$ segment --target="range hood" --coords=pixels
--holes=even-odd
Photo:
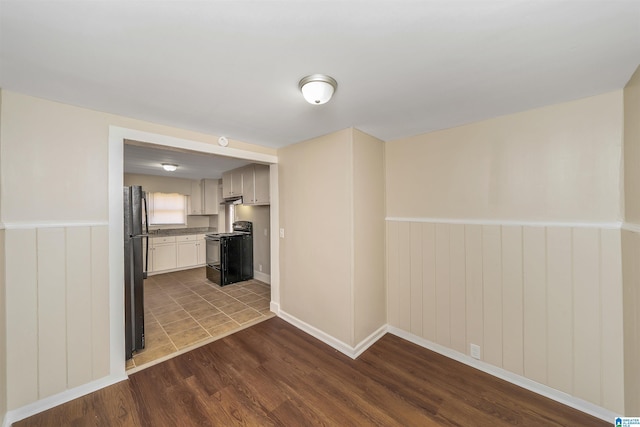
[[[234,197],[224,198],[223,201],[219,204],[224,205],[232,204],[235,205],[241,204],[243,203],[243,199],[242,196],[232,196]]]

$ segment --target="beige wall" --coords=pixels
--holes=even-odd
[[[625,219],[628,228],[633,230],[623,230],[624,313],[625,396],[627,414],[640,414],[640,66],[636,71],[624,89],[624,167],[625,201]]]
[[[2,183],[19,181],[20,185],[4,186],[2,194],[1,217],[4,222],[55,221],[106,221],[108,217],[108,154],[108,134],[110,125],[123,127],[217,145],[217,137],[159,125],[40,99],[8,91],[2,91]],[[230,140],[229,147],[270,154],[275,154],[275,150]]]
[[[329,135],[289,146],[279,150],[280,227],[285,230],[285,237],[280,239],[280,283],[281,309],[288,313],[345,343],[351,343],[352,306],[351,283],[352,268],[351,247],[351,130],[347,129]]]
[[[280,227],[285,229],[285,237],[281,239],[280,270],[281,309],[291,315],[351,347],[355,347],[365,338],[385,324],[384,261],[383,142],[351,128],[287,147],[279,151]]]
[[[354,265],[354,288],[355,344],[361,342],[386,322],[386,300],[384,246],[385,227],[384,220],[384,142],[364,133],[353,129],[353,199]]]
[[[625,379],[624,389],[625,395],[625,414],[631,415],[640,413],[640,232],[623,230],[622,237],[624,295],[624,357]]]
[[[7,399],[6,376],[7,369],[6,358],[6,303],[5,268],[5,231],[2,226],[0,229],[0,420],[4,420],[7,409]],[[2,203],[1,193],[2,187],[2,176],[0,167],[0,207]],[[2,109],[2,93],[0,89],[0,117]],[[2,123],[0,120],[0,135],[1,133]],[[0,148],[0,160],[2,156]]]
[[[5,278],[5,230],[0,228],[0,420],[4,419],[5,414],[7,410],[7,397],[6,378],[7,372],[6,349],[6,333],[7,329],[6,318],[6,308],[5,303],[6,299]]]
[[[625,221],[633,223],[640,224],[640,66],[627,84],[624,90],[624,180],[625,202]]]
[[[469,356],[471,343],[480,345],[483,361],[618,413],[624,412],[624,370],[620,351],[623,347],[621,234],[617,226],[621,218],[622,92],[620,91],[391,142],[386,144],[387,252],[388,320],[391,325]]]
[[[253,223],[254,231],[253,243],[254,249],[254,270],[270,276],[270,265],[271,261],[270,256],[270,206],[251,206],[237,205],[235,208],[235,214],[236,220],[250,221]],[[262,270],[259,269],[262,265]]]
[[[443,131],[430,133],[388,143],[386,149],[387,217],[401,217],[551,221],[618,221],[622,218],[621,195],[622,91],[602,95],[489,120]]]
[[[0,113],[0,168],[2,185],[0,219],[6,224],[5,243],[6,262],[5,283],[6,300],[7,410],[14,410],[43,398],[113,374],[110,356],[110,314],[115,308],[109,306],[109,217],[108,172],[109,125],[217,145],[217,137],[158,125],[45,100],[2,90],[2,109]],[[231,140],[230,147],[275,155],[275,150],[250,145]]]

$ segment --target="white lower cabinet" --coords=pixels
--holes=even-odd
[[[188,267],[197,265],[198,257],[196,235],[187,235],[183,236],[178,236],[176,240],[177,240],[177,267],[180,268]]]
[[[149,273],[158,273],[196,267],[204,265],[206,261],[206,247],[204,238],[205,234],[165,237],[154,237],[149,239],[149,260],[148,269]]]
[[[206,263],[206,242],[204,233],[199,235],[197,235],[196,243],[197,251],[197,265],[205,265]]]
[[[155,245],[150,249],[153,249],[153,254],[151,258],[153,262],[153,267],[152,271],[156,272],[175,269],[177,267],[176,256],[176,246],[175,242],[170,244],[161,244]]]
[[[149,239],[149,272],[159,272],[176,269],[177,265],[176,254],[176,237],[154,237]]]

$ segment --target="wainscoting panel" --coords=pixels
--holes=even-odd
[[[469,356],[471,343],[481,346],[481,360],[560,391],[619,413],[623,412],[624,369],[622,355],[622,278],[620,229],[590,225],[550,224],[485,224],[438,221],[390,219],[387,223],[388,324]]]
[[[516,226],[502,226],[501,230],[502,304],[502,350],[503,368],[519,375],[524,375],[524,354],[523,335],[524,331],[523,320],[523,296],[522,227]]]
[[[399,300],[400,294],[398,282],[399,282],[399,235],[398,231],[400,223],[396,222],[388,223],[386,227],[386,240],[388,243],[386,255],[387,269],[387,312],[388,322],[395,325],[399,325],[399,313],[400,305]],[[388,250],[393,247],[396,250]]]
[[[92,354],[91,350],[93,337],[90,323],[92,306],[90,303],[92,299],[91,274],[91,249],[91,229],[87,227],[76,227],[66,229],[66,262],[67,276],[66,280],[67,292],[66,311],[67,349],[68,372],[66,385],[70,388],[84,384],[92,380]]]
[[[574,332],[573,336],[574,344],[574,394],[582,399],[593,402],[601,402],[600,380],[601,376],[601,323],[600,308],[599,229],[573,229],[573,235],[574,309]]]
[[[451,308],[450,301],[450,228],[449,224],[436,224],[435,243],[436,250],[435,255],[436,299],[436,342],[447,347],[451,347],[451,338],[450,315]],[[399,239],[398,245],[402,246],[406,243]],[[389,248],[392,252],[394,248]]]
[[[91,226],[91,311],[92,315],[91,319],[92,367],[92,378],[96,380],[105,377],[110,374],[110,308],[108,302],[110,297],[109,292],[109,244],[108,227],[98,226]]]
[[[410,292],[411,300],[411,309],[410,330],[413,334],[423,336],[423,317],[422,309],[423,295],[422,246],[422,224],[412,223],[410,226],[410,278],[411,288]]]
[[[450,316],[451,348],[464,353],[466,346],[466,297],[465,286],[466,282],[465,259],[465,225],[450,225],[450,263],[449,267],[450,289]]]
[[[623,301],[623,288],[618,285],[623,282],[622,271],[622,259],[617,254],[622,245],[622,236],[620,230],[601,230],[601,240],[600,299],[602,318],[601,323],[602,373],[602,407],[616,407],[617,403],[624,401],[624,388],[619,385],[624,383],[625,376],[624,365],[624,351],[611,351],[611,349],[623,348],[624,343],[623,326],[623,316],[614,310],[620,309],[620,301]],[[627,406],[626,413],[637,413]],[[636,376],[636,381],[640,383],[640,377]],[[640,264],[640,257],[635,261]]]
[[[421,265],[422,267],[422,308],[421,306],[423,324],[422,329],[423,333],[422,336],[431,341],[436,343],[436,273],[435,264],[436,260],[435,243],[435,224],[421,223],[422,255]]]
[[[624,366],[625,382],[624,386],[625,400],[625,409],[630,414],[640,414],[640,291],[640,224],[625,224],[622,234],[623,258],[623,275],[624,285],[623,290],[624,312]]]
[[[7,381],[8,409],[12,410],[109,375],[109,311],[107,225],[65,224],[58,226],[7,226],[5,243],[6,255],[7,339]]]
[[[548,338],[548,385],[558,390],[571,394],[573,387],[573,371],[567,367],[572,366],[573,340],[566,339],[573,335],[573,296],[572,229],[564,228],[547,229],[547,304],[548,314],[547,318]]]
[[[39,383],[39,397],[45,397],[62,391],[66,388],[67,376],[67,368],[66,279],[65,228],[43,228],[37,230],[38,314],[38,361]]]
[[[398,253],[399,257],[399,285],[401,288],[399,304],[402,309],[399,312],[399,318],[401,327],[405,330],[411,330],[411,312],[410,308],[411,304],[411,246],[410,242],[411,230],[411,223],[401,223],[398,230],[400,239],[408,244],[400,246]]]
[[[546,261],[545,228],[525,226],[523,230],[523,309],[524,376],[542,384],[547,384],[547,324],[546,320],[547,312],[546,269]]]
[[[10,410],[32,402],[38,399],[38,295],[36,229],[6,229],[5,234],[5,244],[6,262],[5,267],[6,285],[7,365],[7,408]]]
[[[467,308],[467,337],[468,343],[478,345],[482,347],[484,330],[483,323],[483,315],[484,307],[482,302],[483,298],[482,241],[482,227],[478,225],[465,225],[465,260]],[[462,353],[469,354],[469,348],[461,350]]]
[[[501,240],[500,227],[493,225],[485,225],[482,232],[483,242],[483,293],[482,297],[483,321],[479,322],[483,327],[483,360],[496,366],[503,367],[502,318],[502,277]]]

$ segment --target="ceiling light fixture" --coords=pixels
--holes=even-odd
[[[312,104],[317,105],[324,104],[330,100],[337,88],[337,81],[333,78],[327,75],[321,74],[314,74],[302,78],[299,83],[299,87],[306,101]]]
[[[177,169],[178,165],[174,164],[162,163],[162,166],[165,171],[173,172],[174,171]]]

